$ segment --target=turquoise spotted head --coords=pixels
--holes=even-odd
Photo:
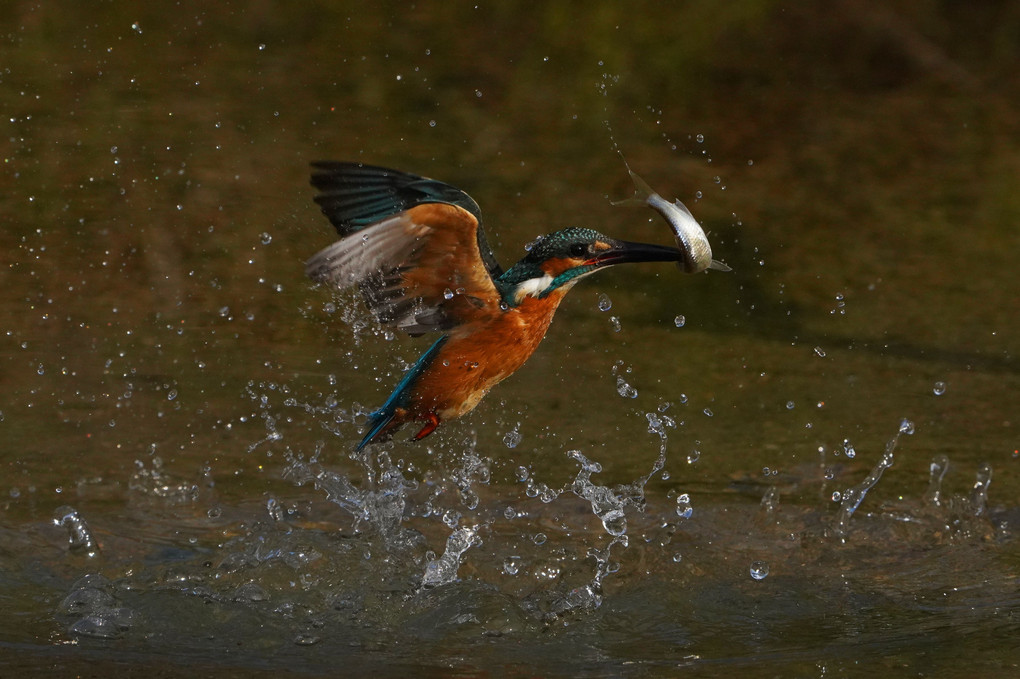
[[[680,250],[664,246],[618,240],[588,228],[572,227],[543,236],[533,242],[526,256],[500,276],[498,282],[505,304],[516,307],[527,295],[541,299],[558,290],[565,291],[582,277],[612,265],[633,262],[683,261],[684,255]]]

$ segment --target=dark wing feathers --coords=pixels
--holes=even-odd
[[[500,295],[495,280],[502,272],[484,238],[478,205],[465,192],[441,182],[385,168],[346,162],[315,162],[311,182],[321,192],[314,198],[342,238],[312,257],[305,266],[309,277],[344,287],[356,284],[376,318],[416,336],[429,331],[446,331],[490,313],[498,313]]]

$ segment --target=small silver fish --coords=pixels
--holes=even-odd
[[[627,166],[628,171],[635,185],[635,195],[631,198],[611,203],[615,205],[647,205],[660,214],[669,224],[674,234],[678,248],[684,253],[684,261],[676,264],[687,273],[696,273],[709,269],[727,272],[732,270],[727,265],[712,258],[711,247],[703,230],[686,206],[677,199],[672,204],[663,198]]]

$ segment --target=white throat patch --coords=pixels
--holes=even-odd
[[[554,279],[548,274],[538,278],[530,278],[523,281],[515,287],[513,297],[515,304],[520,304],[526,296],[538,297],[542,293],[551,285]]]

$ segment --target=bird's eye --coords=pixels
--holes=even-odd
[[[587,250],[587,245],[582,243],[575,243],[570,246],[570,255],[573,257],[580,257],[586,254]]]

